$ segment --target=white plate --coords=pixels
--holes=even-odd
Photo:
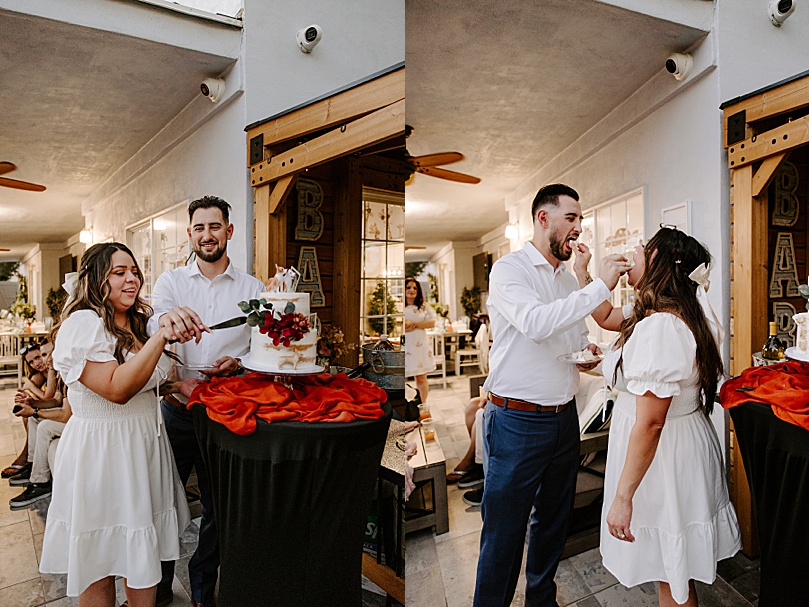
[[[204,364],[179,364],[178,367],[196,371],[211,371],[218,368],[216,365]]]
[[[604,358],[604,354],[593,354],[594,359],[587,361],[582,361],[577,359],[578,352],[577,352],[560,355],[558,358],[560,361],[573,364],[588,364],[600,362]]]
[[[785,355],[790,359],[802,362],[809,362],[809,356],[799,350],[795,347],[790,347],[785,350]]]
[[[324,371],[325,367],[316,365],[308,367],[305,369],[284,369],[280,370],[253,363],[251,359],[251,355],[249,353],[241,358],[241,366],[249,370],[274,375],[307,375],[316,374]]]

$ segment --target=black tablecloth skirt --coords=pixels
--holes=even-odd
[[[758,607],[795,607],[799,605],[809,605],[809,431],[776,418],[769,406],[753,403],[747,403],[730,410],[751,491],[761,549],[761,577]]]
[[[222,425],[209,419],[202,404],[193,406],[194,424],[212,487],[221,558],[218,604],[222,607],[361,606],[361,566],[363,539],[390,419],[390,408],[386,406],[386,415],[379,420],[346,423],[258,422],[256,432],[248,436],[237,436]]]

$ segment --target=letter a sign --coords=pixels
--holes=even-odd
[[[309,292],[311,300],[311,307],[324,307],[326,304],[320,277],[316,249],[314,246],[301,246],[297,267],[301,274],[300,280],[297,286],[297,292]]]

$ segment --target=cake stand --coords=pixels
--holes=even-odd
[[[785,354],[787,358],[798,361],[803,362],[809,362],[809,356],[808,356],[796,347],[790,347],[785,350]]]
[[[267,367],[252,361],[251,353],[249,353],[242,357],[240,362],[241,366],[250,371],[259,373],[271,378],[276,382],[291,388],[291,376],[306,376],[318,374],[324,372],[325,367],[316,365],[306,367],[305,369],[276,369]]]

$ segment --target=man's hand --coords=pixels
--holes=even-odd
[[[218,377],[235,375],[239,369],[239,362],[234,358],[226,356],[219,359],[214,363],[215,369],[210,370],[200,371],[201,373],[210,377]]]
[[[26,403],[18,403],[21,408],[13,414],[19,417],[26,418],[30,417],[35,413],[35,409]]]
[[[198,385],[202,383],[206,383],[205,380],[200,379],[196,378],[190,378],[177,383],[177,388],[180,394],[188,398],[190,398],[193,391]]]
[[[600,361],[596,361],[588,363],[580,363],[575,366],[581,371],[588,371],[594,369],[598,365]],[[600,356],[602,355],[602,351],[597,345],[593,344],[588,344],[585,349],[590,351],[594,354]]]
[[[628,260],[625,256],[618,254],[613,254],[605,257],[602,261],[602,268],[599,276],[609,289],[613,290],[616,286],[619,279],[629,268]]]
[[[168,330],[171,334],[170,339],[175,339],[184,342],[194,339],[197,345],[201,339],[203,332],[210,332],[210,330],[201,320],[195,311],[188,307],[177,307],[159,317],[159,326]]]

